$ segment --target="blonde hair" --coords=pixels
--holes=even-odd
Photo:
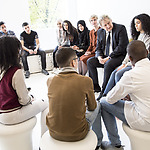
[[[101,26],[101,22],[106,19],[112,20],[111,19],[108,15],[103,15],[99,17],[99,22]]]
[[[98,19],[98,16],[93,14],[94,15],[91,15],[90,19],[89,17],[89,22],[91,22],[91,19],[95,19],[93,18]]]

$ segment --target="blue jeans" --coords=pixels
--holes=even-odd
[[[100,109],[100,104],[101,103],[97,102],[97,106],[95,110],[94,111],[90,111],[86,110],[86,120],[88,121],[89,125],[90,128],[93,124],[97,116]]]
[[[125,101],[121,100],[120,100],[114,104],[110,104],[106,102],[105,98],[104,96],[101,100],[100,104],[101,106],[101,113],[99,110],[99,114],[98,114],[96,119],[94,123],[93,124],[93,128],[92,128],[96,134],[98,139],[98,145],[101,145],[102,140],[103,136],[102,133],[101,120],[101,116],[102,116],[104,123],[105,126],[107,131],[109,140],[112,145],[114,146],[121,145],[120,136],[119,138],[118,131],[116,121],[115,117],[116,117],[126,124],[128,125],[124,115],[124,105]]]
[[[124,72],[129,71],[131,68],[131,66],[128,66],[118,71],[116,70],[119,68],[117,68],[112,72],[106,87],[104,93],[106,96],[107,94],[115,85],[121,78],[123,76]]]

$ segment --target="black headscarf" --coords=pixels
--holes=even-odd
[[[85,36],[87,35],[88,29],[86,26],[86,24],[84,20],[79,20],[77,23],[77,28],[79,35],[79,44],[83,43]],[[84,30],[82,32],[80,31],[78,26],[80,23],[83,27],[84,25]]]
[[[82,32],[84,32],[89,29],[86,27],[86,24],[84,20],[79,20],[77,23],[77,29],[79,33],[82,33],[79,29],[78,25],[81,24],[83,27],[84,25],[84,31]]]

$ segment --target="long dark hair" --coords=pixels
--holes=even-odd
[[[20,42],[16,37],[12,36],[4,36],[0,37],[0,73],[4,72],[2,71],[6,71],[12,66],[14,66],[21,67],[20,62],[19,51],[21,48],[21,44]]]
[[[142,28],[145,33],[146,34],[150,36],[150,16],[147,14],[143,14],[145,13],[141,14],[140,14],[134,17],[131,22],[131,35],[134,40],[137,40],[138,36],[139,36],[140,32],[137,32],[135,26],[134,20],[137,19],[139,19],[141,22]]]
[[[75,34],[76,32],[77,34],[77,29],[72,25],[70,21],[66,20],[64,20],[62,26],[64,31],[66,32],[66,36],[69,36],[69,38],[73,38]],[[64,23],[67,23],[68,27],[68,31],[67,32],[64,28]]]

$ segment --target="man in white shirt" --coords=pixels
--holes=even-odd
[[[149,77],[150,71],[150,62],[147,57],[147,51],[144,43],[141,41],[136,40],[136,41],[131,41],[127,48],[128,55],[133,67],[134,68],[129,71],[125,72],[123,76],[119,82],[116,85],[107,95],[107,96],[101,99],[101,111],[102,117],[108,133],[109,142],[103,142],[101,144],[102,136],[99,131],[101,131],[101,126],[98,126],[100,119],[100,115],[97,116],[95,123],[94,121],[93,129],[97,135],[98,139],[98,146],[105,147],[110,147],[115,150],[116,149],[120,149],[122,148],[120,138],[118,134],[117,126],[115,118],[116,117],[132,128],[137,130],[146,131],[150,131],[150,91],[149,93],[150,85],[150,81]],[[131,101],[124,101],[120,99],[124,98],[128,94],[130,95]]]

